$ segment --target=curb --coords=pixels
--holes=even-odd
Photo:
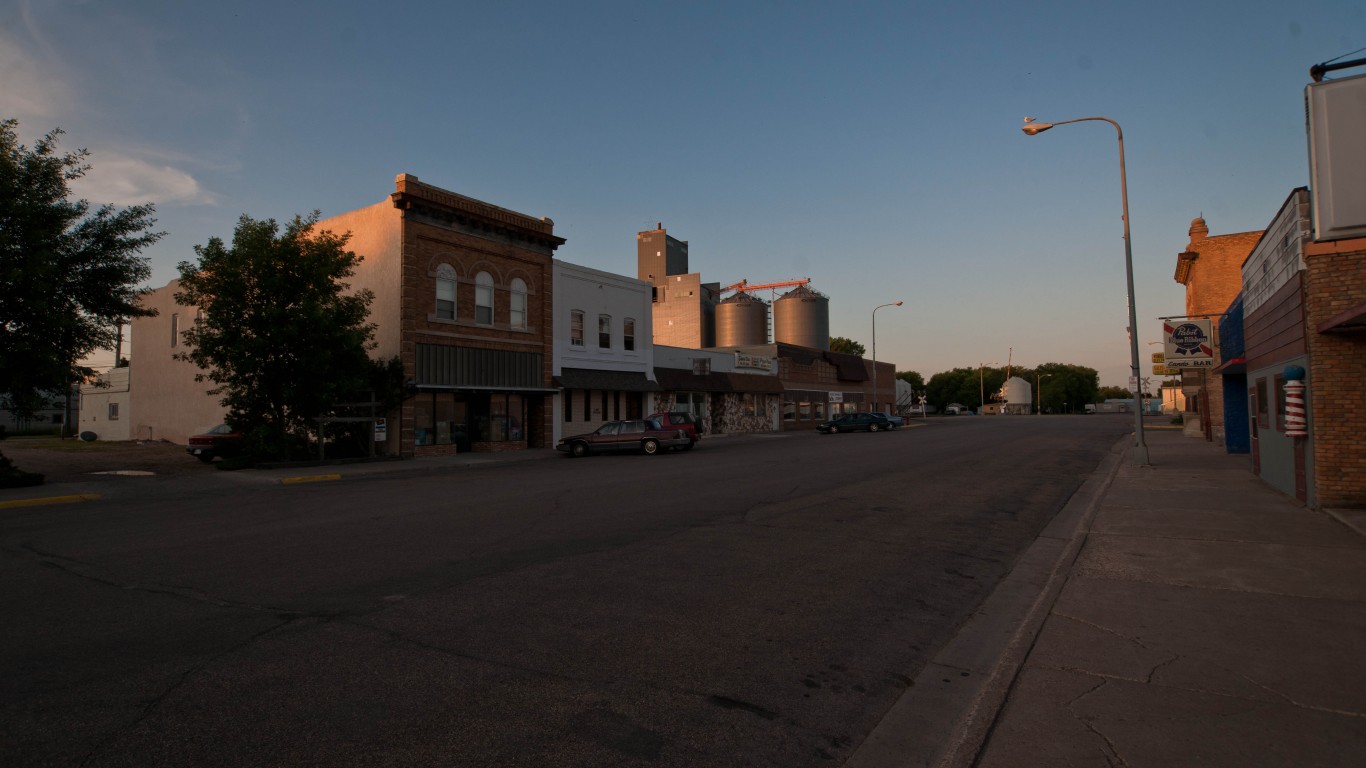
[[[0,509],[7,508],[15,508],[73,503],[98,500],[100,496],[96,494],[85,493],[69,495],[0,501]]]
[[[1097,510],[1117,475],[1132,436],[1123,437],[1026,550],[1009,573],[926,666],[848,760],[844,768],[890,768],[894,766],[933,766],[937,768],[965,768],[972,765],[986,742],[1018,674],[1087,539]]]

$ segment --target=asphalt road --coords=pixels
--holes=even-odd
[[[0,510],[0,603],[9,626],[0,636],[6,675],[0,698],[0,764],[135,765],[825,766],[842,764],[1132,423],[1125,418],[1095,417],[949,417],[889,434],[788,434],[711,439],[693,452],[654,456],[560,457],[458,470],[384,473],[296,487],[259,482],[248,473],[197,473],[174,479],[111,478],[120,485],[101,502]]]

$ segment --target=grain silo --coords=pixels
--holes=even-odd
[[[763,345],[768,343],[768,303],[742,291],[716,305],[716,347]]]
[[[774,342],[794,345],[828,351],[829,347],[829,298],[805,285],[801,285],[776,300],[773,305]]]

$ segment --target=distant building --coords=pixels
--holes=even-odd
[[[116,367],[99,376],[95,382],[81,384],[80,397],[81,404],[78,428],[79,432],[92,432],[102,441],[125,441],[133,439],[129,367]]]
[[[1186,287],[1185,313],[1188,318],[1209,318],[1215,321],[1212,331],[1217,339],[1218,333],[1217,322],[1241,289],[1242,277],[1241,266],[1262,235],[1261,231],[1211,236],[1204,217],[1198,217],[1190,223],[1188,247],[1178,255],[1174,280]],[[1223,395],[1221,380],[1209,369],[1184,369],[1182,376],[1182,386],[1186,407],[1185,418],[1187,435],[1203,435],[1205,439],[1223,443],[1224,435]],[[1216,347],[1214,365],[1220,365],[1219,351]]]
[[[688,273],[688,243],[668,235],[662,224],[655,230],[642,231],[637,234],[638,257],[638,278],[652,285],[652,313],[654,340],[657,344],[698,349],[714,347],[716,305],[720,291],[719,283],[703,283],[700,273]]]

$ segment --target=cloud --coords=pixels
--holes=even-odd
[[[17,117],[21,122],[46,121],[68,112],[75,99],[62,74],[62,66],[45,55],[41,48],[0,27],[0,112],[6,117]],[[46,126],[39,130],[42,134],[56,126]]]
[[[73,189],[79,196],[97,204],[133,205],[149,202],[157,204],[212,205],[217,202],[215,196],[203,189],[197,180],[186,171],[167,165],[153,163],[115,152],[95,152],[90,159],[92,167],[85,176],[72,184]]]

